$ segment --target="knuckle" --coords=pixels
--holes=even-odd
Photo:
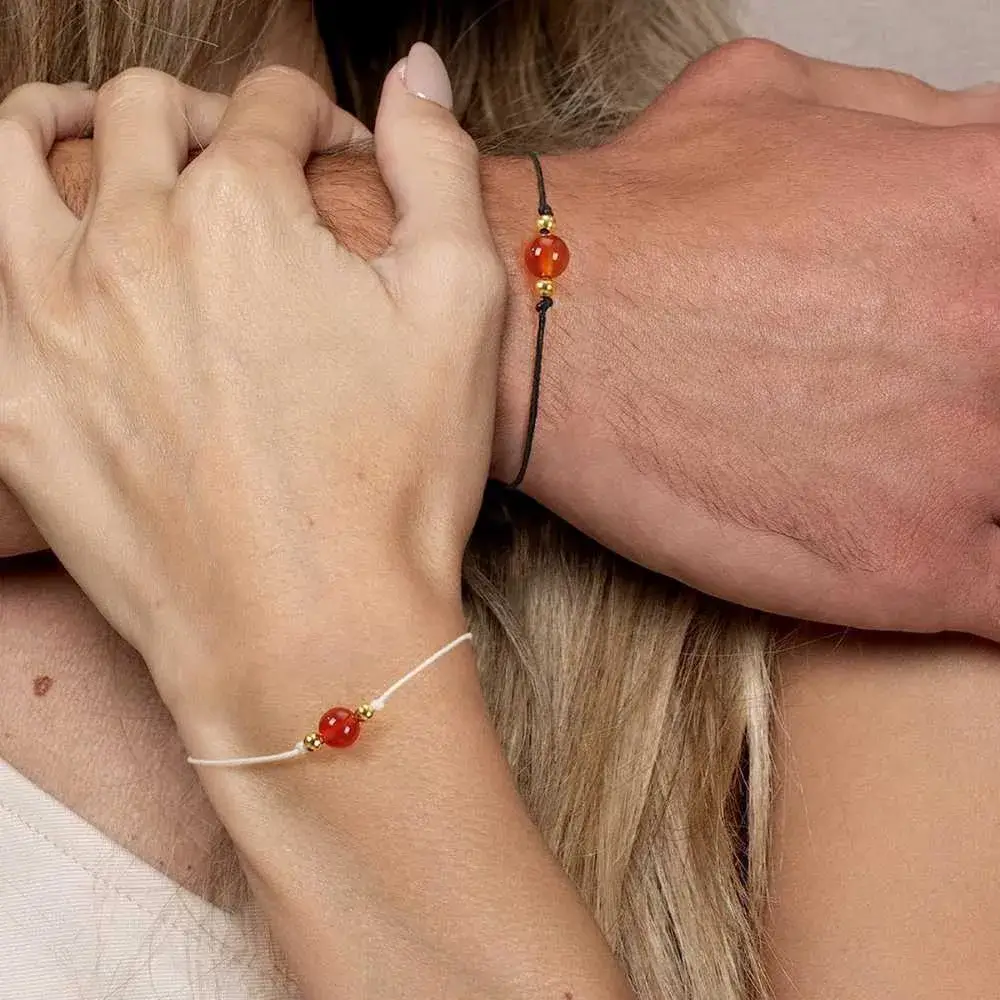
[[[789,65],[800,66],[804,58],[781,44],[762,38],[748,37],[729,42],[719,47],[716,51],[722,61],[731,68],[752,71],[771,70]]]
[[[479,159],[480,151],[476,141],[468,131],[462,127],[451,112],[430,101],[419,101],[413,103],[405,114],[398,115],[393,122],[387,140],[396,148],[420,151],[422,155],[447,162],[466,166]]]
[[[890,69],[867,68],[862,71],[865,78],[865,86],[871,93],[884,95],[886,113],[894,113],[902,117],[912,117],[929,125],[955,125],[955,110],[961,106],[961,99],[953,93],[940,89],[914,75]]]
[[[102,85],[97,94],[97,107],[103,110],[113,110],[117,107],[139,100],[162,100],[178,96],[181,85],[172,77],[160,71],[144,67],[133,67],[123,71]]]
[[[442,123],[412,121],[410,125],[413,144],[415,148],[424,148],[428,156],[441,168],[449,174],[465,175],[470,173],[476,169],[480,155],[478,147],[472,136],[452,120]]]
[[[428,286],[442,289],[447,297],[461,296],[473,302],[481,303],[490,311],[503,301],[506,288],[506,273],[490,237],[467,234],[446,237],[437,237],[424,246],[421,259],[425,261],[430,272],[427,276]]]
[[[424,259],[433,263],[436,271],[440,267],[440,273],[464,281],[470,273],[475,273],[481,249],[480,242],[465,232],[436,236],[427,241]]]
[[[30,315],[24,317],[22,329],[25,336],[25,343],[30,345],[30,354],[40,362],[39,373],[58,371],[77,374],[81,371],[82,351],[87,338],[81,336],[76,316],[43,302],[38,302]]]
[[[273,64],[254,71],[244,78],[236,88],[236,95],[279,89],[283,92],[306,95],[311,97],[321,90],[318,83],[300,70],[278,64]]]
[[[12,104],[23,104],[34,105],[41,101],[49,98],[59,92],[59,88],[52,84],[41,82],[30,82],[22,85],[11,91],[6,100]]]
[[[217,219],[220,215],[245,214],[245,207],[254,184],[252,167],[229,144],[211,147],[183,172],[173,192],[172,205],[174,217],[188,228],[202,228],[209,219]]]
[[[463,167],[478,161],[479,155],[478,145],[470,134],[453,122],[449,121],[448,126],[441,133],[438,140],[442,149]]]
[[[944,96],[946,92],[939,89],[918,77],[909,73],[888,69],[877,68],[870,70],[872,82],[895,86],[906,92],[915,99],[932,99]]]
[[[463,205],[469,203],[471,194],[479,185],[478,169],[480,154],[476,143],[469,134],[453,123],[441,127],[425,122],[411,121],[402,124],[397,134],[404,148],[421,150],[420,156],[426,165],[426,172],[433,178],[429,181],[435,194],[449,201],[457,201]]]
[[[809,60],[777,43],[763,39],[750,37],[728,42],[707,53],[694,62],[680,79],[686,89],[695,88],[702,92],[706,91],[713,96],[745,96],[748,91],[759,90],[763,85],[785,89],[799,89],[807,78]]]

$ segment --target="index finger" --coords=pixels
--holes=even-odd
[[[95,95],[84,86],[35,83],[16,88],[0,106],[0,248],[6,261],[16,270],[48,266],[46,250],[62,246],[79,222],[59,196],[46,159],[56,141],[80,135],[91,122]]]

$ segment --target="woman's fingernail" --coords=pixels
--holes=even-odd
[[[63,87],[68,89],[85,90],[90,89],[89,83],[82,81],[70,81],[62,85]]]
[[[440,57],[432,47],[419,41],[411,49],[401,71],[405,87],[411,94],[436,103],[451,111],[453,99],[451,85],[447,71]]]

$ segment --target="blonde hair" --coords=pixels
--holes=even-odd
[[[518,495],[489,499],[469,547],[465,571],[468,617],[476,637],[483,688],[523,798],[547,842],[587,902],[642,1000],[739,1000],[764,994],[760,931],[765,892],[770,778],[770,634],[764,617],[717,602],[619,559]],[[557,149],[599,142],[631,120],[689,60],[727,37],[731,30],[713,0],[433,0],[406,5],[406,16],[394,24],[381,5],[333,4],[323,25],[344,101],[370,123],[382,74],[419,36],[434,43],[450,63],[459,116],[485,147],[508,152]],[[27,79],[102,81],[130,64],[150,65],[211,88],[235,65],[250,68],[284,0],[9,0],[0,27],[0,77],[6,89]],[[213,898],[236,901],[243,886],[231,844],[220,845],[219,884],[208,888]]]

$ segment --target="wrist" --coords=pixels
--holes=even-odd
[[[580,249],[568,272],[558,280],[555,306],[550,315],[542,375],[543,406],[528,479],[528,493],[544,490],[546,458],[550,452],[543,439],[550,439],[567,396],[566,380],[579,378],[581,349],[590,329],[609,257],[596,217],[603,203],[599,173],[590,165],[595,153],[585,151],[543,158],[546,186],[556,213],[558,232],[573,250]],[[512,479],[520,463],[525,442],[537,324],[535,280],[524,266],[524,247],[534,237],[538,203],[536,179],[530,160],[525,156],[483,157],[481,167],[485,209],[508,279],[508,305],[502,342],[491,475],[504,483]],[[313,160],[308,169],[310,184],[320,214],[337,237],[348,249],[368,259],[384,251],[392,229],[393,208],[372,155],[338,153]]]
[[[336,555],[326,550],[287,561],[287,571],[277,565],[265,575],[232,571],[241,582],[222,596],[204,595],[163,611],[142,650],[163,700],[176,722],[191,756],[202,758],[241,757],[284,751],[315,729],[320,717],[330,707],[342,705],[352,709],[382,693],[397,678],[397,667],[411,667],[465,631],[458,562],[448,580],[417,565],[397,544],[360,547],[338,546]]]
[[[226,699],[175,716],[182,739],[192,757],[211,760],[286,752],[319,726],[320,717],[336,706],[353,711],[383,696],[418,665],[449,645],[451,650],[393,692],[370,720],[360,722],[356,741],[347,747],[324,746],[290,761],[246,767],[195,767],[224,821],[239,827],[243,820],[231,806],[262,796],[276,806],[288,805],[294,812],[328,804],[339,795],[355,797],[360,787],[389,795],[395,776],[423,767],[423,760],[439,762],[456,748],[452,740],[464,726],[479,728],[485,713],[471,642],[452,643],[468,631],[460,606],[445,607],[419,600],[412,593],[387,600],[386,605],[346,623],[342,615],[334,615],[324,629],[308,629],[284,646],[283,656],[274,658],[268,668],[242,661],[227,672]],[[346,838],[364,832],[372,811],[366,817],[348,814],[325,818]]]
[[[512,478],[521,458],[530,396],[530,384],[536,322],[534,286],[524,267],[523,254],[526,239],[532,232],[537,206],[535,181],[530,162],[526,157],[485,157],[480,161],[485,210],[508,278],[508,305],[501,349],[493,456],[490,474],[506,482]],[[350,250],[368,259],[381,253],[389,243],[394,209],[372,155],[337,153],[315,159],[308,167],[309,181],[319,212],[338,240]]]
[[[322,984],[363,982],[372,994],[400,991],[400,984],[421,984],[421,995],[504,997],[526,992],[541,998],[570,980],[592,996],[626,997],[624,982],[589,913],[546,848],[519,797],[486,708],[470,646],[464,644],[393,697],[385,711],[354,746],[341,750],[324,749],[290,762],[247,769],[198,769],[199,778],[233,841],[252,889],[307,996],[324,996]],[[451,616],[419,607],[378,621],[378,662],[396,661],[379,682],[404,674],[445,636],[465,627]],[[265,739],[253,725],[247,738]],[[438,637],[413,643],[415,633]]]
[[[537,192],[533,170],[527,157],[493,157],[482,160],[483,192],[487,215],[508,280],[508,299],[500,356],[491,476],[502,482],[511,482],[519,466],[524,445],[531,390],[532,369],[537,319],[533,282],[524,265],[524,249],[533,232],[537,208]]]
[[[538,418],[524,490],[534,496],[545,495],[548,478],[546,470],[555,448],[556,435],[581,385],[581,360],[593,321],[594,306],[608,258],[593,221],[601,202],[600,190],[593,184],[592,152],[584,151],[542,158],[546,193],[554,211],[556,233],[568,244],[572,255],[569,270],[557,279],[553,307],[549,312],[542,360]],[[526,440],[538,322],[536,278],[528,272],[524,258],[525,246],[535,237],[538,208],[537,180],[528,156],[484,159],[483,170],[487,213],[508,274],[509,300],[498,382],[498,400],[491,474],[504,483],[512,480],[521,462]]]

